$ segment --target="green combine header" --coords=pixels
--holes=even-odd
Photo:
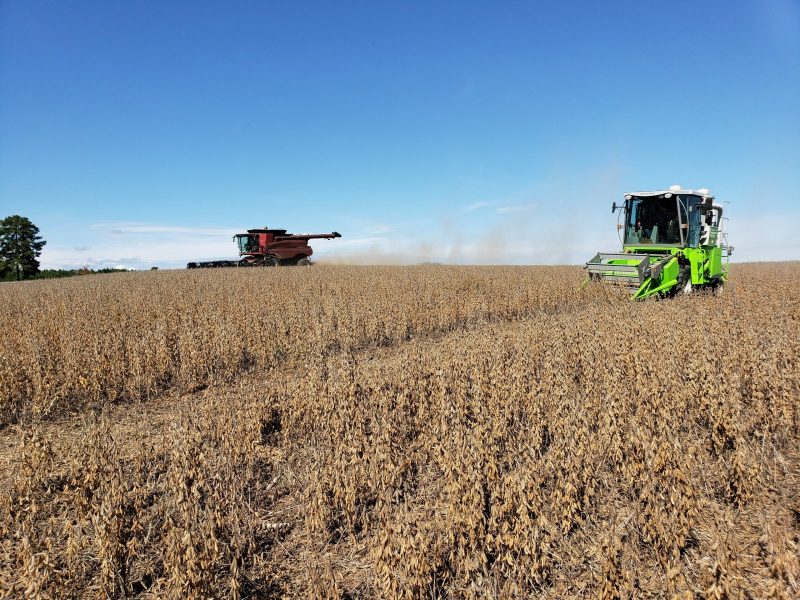
[[[599,253],[586,264],[590,280],[599,280],[625,286],[632,292],[632,298],[637,300],[655,296],[667,297],[680,293],[689,293],[695,288],[721,289],[728,275],[728,259],[733,249],[727,242],[723,218],[723,209],[707,189],[685,190],[678,186],[671,186],[669,190],[625,194],[623,205],[612,204],[612,213],[619,212],[617,228],[623,245],[623,253]]]

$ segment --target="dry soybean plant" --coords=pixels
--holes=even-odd
[[[293,360],[305,361],[312,355],[390,345],[423,334],[468,328],[486,322],[524,318],[530,315],[580,306],[588,297],[573,269],[556,267],[539,269],[472,267],[317,267],[313,269],[234,269],[143,273],[7,284],[0,287],[0,412],[0,423],[28,421],[112,402],[149,399],[171,389],[184,392],[227,380],[253,369],[265,370]]]
[[[737,265],[724,295],[694,295],[666,301],[634,303],[607,287],[581,286],[581,270],[569,268],[352,267],[138,275],[39,286],[51,302],[27,322],[36,335],[3,340],[3,361],[33,361],[48,343],[55,351],[39,365],[25,363],[22,383],[2,383],[9,425],[3,431],[0,519],[0,590],[7,596],[101,597],[562,598],[793,598],[800,593],[800,297],[789,283],[800,274],[800,264]],[[40,288],[14,285],[0,294],[5,320],[26,312]],[[93,355],[107,370],[90,370]]]

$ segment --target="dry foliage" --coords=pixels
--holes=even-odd
[[[572,268],[354,267],[154,273],[0,287],[0,391],[6,427],[1,434],[0,591],[9,597],[120,597],[579,598],[791,598],[800,596],[800,297],[796,290],[800,264],[736,265],[731,286],[722,296],[700,295],[637,304],[603,286],[581,287],[581,270]]]
[[[399,269],[376,267],[319,267],[312,269],[233,269],[142,273],[7,284],[0,289],[0,419],[0,424],[31,420],[119,400],[144,400],[172,389],[184,392],[231,380],[245,371],[268,369],[298,359],[303,362],[314,356],[387,345],[419,335],[469,328],[477,323],[510,320],[582,305],[590,296],[559,268],[414,267]]]

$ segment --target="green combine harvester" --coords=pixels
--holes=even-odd
[[[612,213],[619,211],[617,228],[623,245],[623,253],[599,253],[586,264],[590,280],[598,280],[626,286],[632,293],[632,298],[636,300],[652,297],[667,297],[682,293],[687,294],[695,288],[703,288],[719,291],[725,283],[728,272],[728,259],[734,247],[728,245],[724,227],[722,206],[714,202],[714,197],[708,189],[686,190],[674,185],[668,190],[625,194],[623,205],[612,204]]]

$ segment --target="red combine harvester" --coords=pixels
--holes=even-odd
[[[319,234],[290,234],[284,229],[251,229],[242,234],[238,234],[233,237],[239,248],[240,260],[226,260],[203,262],[191,262],[186,265],[188,269],[199,268],[239,267],[264,266],[295,265],[304,266],[312,264],[309,257],[313,254],[313,250],[308,244],[309,239],[330,239],[342,237],[338,232]]]

